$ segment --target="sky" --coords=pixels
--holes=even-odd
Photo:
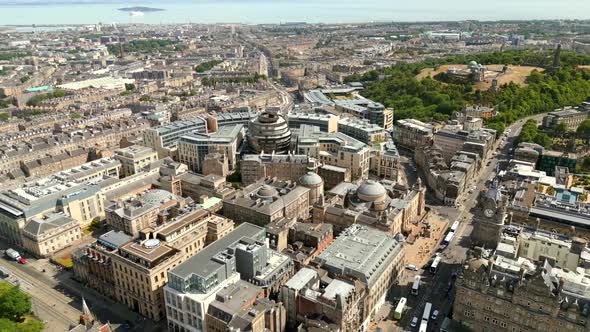
[[[187,20],[210,22],[232,22],[301,21],[312,22],[409,21],[464,20],[507,20],[550,19],[590,19],[590,0],[129,0],[125,1],[117,0],[0,0],[0,24],[56,23],[63,19],[65,23],[90,23],[97,19],[111,20],[112,8],[135,6],[144,6],[167,9],[160,16],[171,21]],[[27,7],[31,17],[15,17],[23,12],[21,7]],[[152,23],[161,19],[155,15],[145,17],[146,22]],[[52,7],[51,15],[60,17],[48,17],[41,7]],[[103,16],[91,15],[94,10],[101,12]],[[61,15],[70,15],[75,17],[61,17]],[[84,22],[74,22],[75,18]],[[2,10],[9,15],[2,15]],[[201,15],[206,11],[206,16]]]

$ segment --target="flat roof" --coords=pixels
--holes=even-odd
[[[211,259],[220,252],[231,246],[243,238],[255,238],[260,237],[260,233],[264,237],[266,233],[264,228],[248,223],[243,223],[237,227],[223,238],[217,240],[195,255],[191,257],[170,271],[173,274],[185,280],[193,274],[203,275],[207,275],[215,271],[223,265]]]
[[[316,259],[325,268],[339,274],[350,275],[358,277],[370,287],[386,265],[391,263],[392,257],[400,253],[403,242],[398,241],[396,237],[388,233],[363,225],[354,224],[341,233]]]

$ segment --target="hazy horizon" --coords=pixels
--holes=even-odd
[[[404,0],[303,0],[299,1],[285,0],[174,0],[165,2],[150,0],[140,1],[88,0],[0,0],[0,6],[4,15],[0,16],[0,25],[61,24],[91,24],[99,22],[108,23],[248,23],[275,23],[290,22],[333,23],[387,21],[407,22],[412,21],[515,20],[572,19],[590,19],[590,1],[576,0],[506,0],[486,1],[448,0],[443,2],[435,0],[417,0],[409,2]],[[165,11],[154,13],[147,13],[143,16],[130,18],[128,14],[117,10],[118,7],[145,6],[165,9]]]

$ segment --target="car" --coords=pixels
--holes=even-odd
[[[406,266],[406,269],[413,271],[418,271],[418,269],[415,265],[411,264],[410,264]]]
[[[434,310],[431,316],[432,321],[433,320],[436,320],[438,316],[439,312],[438,310]]]
[[[411,327],[416,327],[418,324],[418,317],[413,317],[413,318],[410,324]]]

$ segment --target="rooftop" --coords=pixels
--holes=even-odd
[[[259,239],[263,239],[265,236],[265,232],[264,228],[248,223],[243,223],[237,227],[231,232],[224,237],[214,242],[195,255],[191,257],[169,272],[183,279],[186,279],[195,274],[203,276],[207,276],[223,266],[223,264],[213,259],[216,255],[244,238]]]
[[[391,259],[401,252],[403,244],[403,237],[399,237],[365,226],[356,224],[349,227],[336,238],[316,259],[322,266],[335,274],[352,275],[359,278],[366,284],[371,286],[385,266],[391,263]]]

